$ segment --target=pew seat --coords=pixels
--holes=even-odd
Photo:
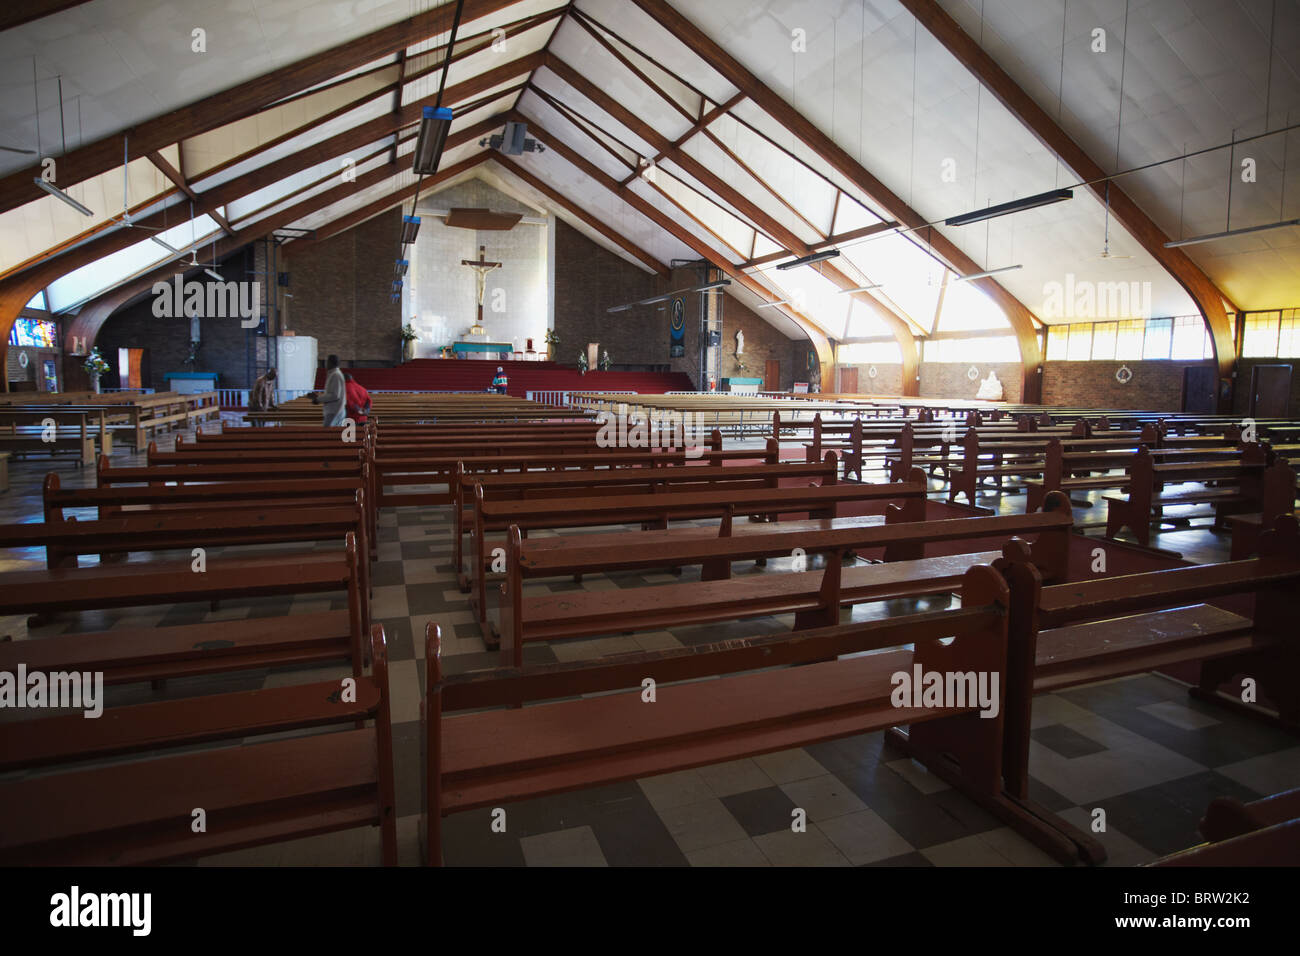
[[[349,610],[338,610],[239,621],[237,627],[226,621],[157,627],[136,627],[59,635],[29,640],[0,642],[0,671],[14,672],[20,662],[29,670],[103,672],[106,685],[170,679],[269,667],[306,666],[350,659],[354,649],[353,623]]]
[[[370,637],[373,677],[356,677],[356,703],[347,700],[338,681],[108,709],[97,721],[59,715],[2,728],[6,766],[42,767],[61,763],[55,772],[26,776],[0,784],[0,819],[22,820],[22,826],[0,829],[0,865],[130,865],[166,863],[361,826],[380,828],[383,863],[394,866],[397,854],[387,655],[382,627],[375,626]],[[339,730],[240,744],[247,737],[332,725]],[[142,758],[87,767],[68,762],[128,753],[140,753]],[[192,747],[205,742],[232,744],[172,754],[163,748]],[[194,808],[204,810],[205,828],[195,829]]]

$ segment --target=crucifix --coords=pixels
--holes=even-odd
[[[462,260],[462,265],[467,266],[475,270],[477,279],[477,299],[478,303],[477,318],[473,331],[476,334],[482,334],[481,325],[483,314],[483,302],[485,290],[486,274],[494,269],[502,267],[502,262],[487,262],[485,256],[485,246],[479,246],[479,260]]]

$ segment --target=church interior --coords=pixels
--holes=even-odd
[[[1295,470],[1300,444],[1300,4],[1287,0],[295,0],[251,6],[228,0],[56,0],[0,10],[0,863],[6,866],[361,867],[1268,867],[1300,864],[1300,651],[1291,615],[1300,576]]]

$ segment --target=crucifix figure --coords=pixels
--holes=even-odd
[[[467,266],[475,270],[477,279],[477,300],[478,304],[477,319],[475,325],[475,331],[480,330],[483,314],[483,303],[487,273],[502,266],[502,262],[487,262],[485,256],[485,246],[479,246],[479,260],[462,260],[462,265]]]

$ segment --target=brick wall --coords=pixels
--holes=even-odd
[[[952,362],[922,362],[920,368],[920,380],[919,393],[921,397],[956,399],[976,399],[981,380],[987,378],[990,371],[994,371],[1003,388],[1003,401],[1016,403],[1022,401],[1022,371],[1020,363],[972,363],[978,371],[978,377],[972,381],[967,374],[972,365]]]
[[[184,317],[160,318],[153,315],[154,296],[146,294],[143,298],[113,314],[102,327],[94,343],[110,366],[100,382],[105,387],[118,387],[117,350],[121,347],[147,348],[145,387],[166,390],[166,373],[188,371],[184,364],[189,351],[190,320]],[[219,387],[243,388],[251,384],[248,372],[249,358],[265,340],[255,334],[255,330],[242,328],[239,317],[215,318],[199,317],[201,342],[196,370],[219,372]],[[226,281],[253,281],[262,278],[247,274],[253,269],[254,257],[251,248],[223,261],[217,269]],[[73,387],[73,378],[77,371],[65,363],[65,388]],[[206,281],[208,277],[201,273],[190,276],[190,281]]]
[[[283,315],[283,327],[318,340],[318,354],[322,362],[331,353],[338,355],[342,364],[395,364],[401,353],[400,331],[402,324],[401,305],[390,300],[402,211],[398,207],[331,238],[318,242],[294,242],[283,247],[279,270],[289,272],[291,298],[286,302]]]
[[[1043,401],[1044,405],[1163,410],[1180,410],[1182,397],[1183,369],[1189,366],[1207,364],[1203,362],[1147,361],[1105,361],[1071,362],[1045,362],[1043,377]],[[1116,370],[1126,365],[1133,374],[1128,383],[1122,384],[1115,378]]]
[[[668,281],[646,272],[622,259],[557,218],[555,224],[554,302],[555,330],[560,339],[556,360],[564,364],[573,364],[589,342],[598,342],[609,352],[615,369],[664,369],[671,364],[669,355],[669,313],[656,311],[665,303],[608,314],[608,307],[662,294],[691,282],[694,276],[680,270]],[[699,360],[692,348],[692,334],[698,342],[698,301],[690,295],[686,304],[687,355],[692,370]],[[683,285],[670,284],[679,279]]]
[[[843,363],[837,366],[838,370],[857,369],[857,393],[895,396],[902,395],[902,365],[898,363],[875,363],[876,377],[872,379],[869,374],[872,364]],[[843,387],[837,383],[836,390]]]
[[[721,356],[721,377],[764,378],[767,360],[776,360],[781,364],[777,388],[788,391],[794,379],[792,341],[765,320],[734,298],[727,296],[724,303]],[[747,367],[743,370],[737,370],[738,359],[735,354],[737,329],[744,334],[744,351],[739,360]]]

